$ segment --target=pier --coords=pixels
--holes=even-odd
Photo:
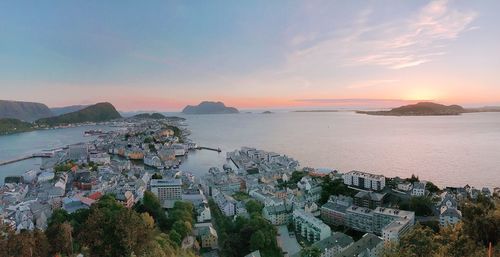
[[[0,161],[0,166],[2,166],[25,160],[33,158],[49,158],[53,157],[53,153],[49,152],[43,152],[39,153],[36,153],[26,156],[9,160],[4,161]]]
[[[220,148],[217,148],[205,147],[200,146],[195,148],[198,150],[206,150],[215,151],[219,153],[222,152]]]

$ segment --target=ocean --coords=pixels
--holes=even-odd
[[[190,138],[200,146],[221,148],[224,152],[198,151],[190,155],[180,168],[196,175],[204,174],[211,166],[221,166],[225,161],[225,152],[247,146],[288,155],[299,161],[303,167],[325,168],[345,172],[352,170],[359,170],[392,177],[408,177],[415,173],[422,180],[432,181],[440,186],[463,186],[467,184],[478,187],[500,187],[500,113],[473,113],[456,116],[431,116],[409,117],[374,116],[358,114],[351,112],[277,112],[271,114],[251,113],[216,115],[182,115],[192,133]],[[30,132],[0,137],[0,160],[4,160],[41,150],[92,139],[88,137],[83,137],[83,131],[92,127],[76,128]],[[0,167],[0,184],[5,176],[22,174],[26,169],[37,166],[39,161],[32,160]]]

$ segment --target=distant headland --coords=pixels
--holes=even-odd
[[[431,102],[420,102],[416,104],[407,105],[396,108],[386,111],[356,111],[356,113],[372,115],[391,116],[435,116],[458,115],[465,113],[490,112],[500,112],[500,107],[491,106],[487,107],[475,108],[464,108],[459,105],[444,105]]]
[[[229,107],[225,106],[225,104],[221,102],[216,102],[204,101],[199,104],[196,106],[187,105],[182,111],[183,114],[226,114],[239,113],[238,109],[237,109],[233,107]]]

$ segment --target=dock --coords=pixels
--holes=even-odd
[[[0,166],[2,166],[25,160],[35,158],[49,158],[53,157],[53,153],[46,153],[42,152],[40,153],[35,153],[30,155],[17,158],[9,160],[4,161],[0,161]]]
[[[214,151],[219,153],[223,151],[219,148],[204,147],[200,146],[195,148],[198,150],[207,150]]]

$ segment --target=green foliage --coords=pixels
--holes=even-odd
[[[169,239],[173,241],[178,246],[180,246],[182,241],[182,237],[179,233],[174,230],[171,230],[169,233]]]
[[[463,217],[464,231],[473,240],[487,246],[491,242],[495,246],[497,245],[500,239],[500,203],[497,199],[496,205],[492,201],[485,197],[478,197],[477,203],[467,202],[461,206]]]
[[[54,166],[54,171],[57,172],[66,172],[70,170],[74,165],[74,163],[70,161],[69,162],[61,163]]]
[[[261,203],[257,201],[252,199],[253,200],[249,200],[246,204],[245,207],[247,210],[249,214],[261,214],[264,207]]]
[[[161,179],[164,177],[159,173],[155,173],[152,175],[152,179]]]
[[[213,200],[209,199],[209,204],[215,226],[218,232],[219,240],[219,246],[221,246],[221,250],[220,255],[223,257],[239,257],[244,256],[252,251],[259,250],[262,256],[269,256],[273,257],[283,256],[281,250],[277,244],[276,239],[277,232],[275,227],[262,217],[257,208],[250,207],[253,211],[249,219],[238,216],[234,222],[229,218],[223,215]]]
[[[414,211],[417,216],[429,216],[433,214],[433,203],[431,198],[423,196],[418,196],[420,197],[412,197],[409,202],[405,202],[401,203],[400,208],[404,210],[413,211]]]
[[[320,257],[321,255],[321,250],[315,247],[304,247],[300,252],[300,256],[303,257]]]
[[[326,203],[331,195],[344,195],[353,197],[356,193],[357,191],[349,188],[344,184],[342,180],[337,179],[332,181],[329,176],[325,176],[321,184],[322,188],[321,197],[319,201],[320,206],[321,205],[325,203]]]
[[[158,226],[162,231],[166,231],[169,227],[168,220],[164,210],[163,209],[159,200],[151,191],[145,191],[142,201],[137,203],[134,207],[137,212],[141,213],[146,212],[150,214],[153,218]]]
[[[34,130],[33,125],[30,123],[21,121],[21,120],[9,118],[0,118],[0,135],[3,135],[17,133],[25,132]]]
[[[427,182],[426,186],[426,190],[427,190],[431,193],[438,193],[442,191],[436,186],[436,185],[429,181],[430,182]]]
[[[247,193],[241,192],[237,192],[233,194],[232,197],[236,200],[240,201],[244,201],[250,198],[250,197]]]

